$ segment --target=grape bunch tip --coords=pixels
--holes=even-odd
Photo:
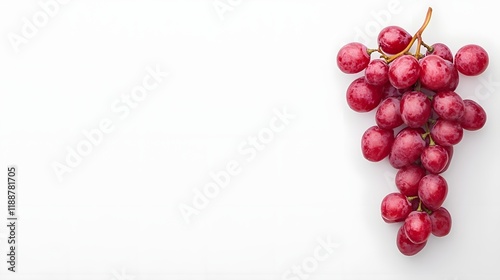
[[[422,40],[422,35],[430,21],[433,9],[429,7],[424,23],[413,36],[400,26],[389,26],[382,29],[377,38],[378,48],[370,49],[363,44],[356,42],[348,43],[339,50],[336,58],[337,66],[345,74],[355,74],[364,71],[364,75],[353,80],[346,90],[347,105],[354,111],[361,113],[376,110],[375,117],[376,124],[365,131],[361,138],[361,153],[367,161],[378,162],[388,158],[390,165],[398,170],[394,181],[399,192],[390,193],[383,198],[380,209],[382,218],[386,223],[402,223],[396,236],[397,247],[403,255],[412,256],[423,250],[431,235],[442,237],[448,235],[451,230],[452,221],[450,213],[443,205],[448,194],[448,183],[442,175],[449,167],[453,156],[454,146],[462,140],[464,130],[473,131],[479,130],[485,125],[487,117],[484,108],[473,100],[463,99],[456,91],[459,84],[460,75],[477,76],[485,71],[489,63],[488,53],[479,45],[471,44],[461,47],[454,55],[448,46],[442,43],[427,44]],[[376,53],[380,54],[378,58],[371,58]]]

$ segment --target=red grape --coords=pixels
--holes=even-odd
[[[438,118],[436,122],[430,131],[432,139],[436,142],[434,143],[444,146],[456,145],[460,142],[463,136],[463,130],[459,122],[454,121],[450,121]]]
[[[389,81],[395,88],[400,89],[407,88],[411,86],[416,83],[419,77],[420,71],[420,67],[418,62],[416,58],[410,55],[404,55],[395,59],[389,66]]]
[[[391,149],[389,156],[389,161],[391,165],[395,168],[400,168],[409,165],[413,163],[420,158],[422,152],[426,145],[426,143],[420,134],[424,134],[424,130],[420,128],[411,128],[407,127],[400,131],[396,136]]]
[[[431,102],[427,96],[423,93],[419,91],[412,91],[404,94],[401,101],[400,105],[401,117],[404,123],[410,127],[419,127],[423,126],[431,115]]]
[[[382,92],[381,88],[366,83],[364,77],[361,77],[354,80],[350,85],[347,90],[346,95],[347,103],[351,109],[357,112],[368,112],[376,108],[379,104],[381,100],[382,96]]]
[[[443,207],[441,207],[431,213],[430,216],[431,221],[432,225],[432,234],[438,237],[442,237],[448,235],[451,230],[452,222],[451,216],[447,209]]]
[[[423,167],[429,172],[434,174],[438,174],[442,172],[446,167],[448,163],[449,159],[448,153],[446,149],[442,146],[438,145],[432,145],[434,146],[429,146],[424,149],[421,155],[421,162]]]
[[[337,55],[337,65],[341,71],[348,74],[352,74],[360,72],[367,67],[370,61],[370,55],[368,54],[366,46],[361,43],[353,42],[342,47],[339,51]]]
[[[465,111],[465,106],[463,101],[461,97],[456,93],[452,91],[443,91],[437,93],[433,98],[433,108],[437,115],[441,118],[447,120],[459,120],[463,115]]]
[[[377,125],[382,128],[389,129],[393,129],[403,124],[403,121],[401,117],[400,110],[400,102],[397,98],[393,97],[389,97],[382,101],[377,109],[375,117]]]
[[[415,244],[420,244],[426,242],[430,235],[432,231],[432,225],[431,220],[428,214],[424,212],[416,211],[412,211],[405,220],[403,226],[404,232],[410,241]]]
[[[442,43],[436,43],[431,46],[433,49],[433,51],[431,52],[427,51],[426,55],[436,55],[448,61],[453,62],[453,55],[451,51],[448,46]]]
[[[412,165],[405,166],[399,169],[396,175],[395,179],[395,183],[399,191],[404,195],[409,197],[412,196],[417,196],[418,192],[418,188],[420,180],[426,175],[426,170],[422,167],[413,163]]]
[[[421,179],[419,183],[418,195],[423,204],[431,211],[437,210],[443,203],[446,198],[448,190],[448,186],[446,180],[442,176],[434,174],[428,174]]]
[[[459,49],[455,55],[455,64],[459,72],[465,75],[470,76],[475,76],[483,73],[486,69],[489,63],[489,58],[487,52],[481,47],[477,45],[471,44],[463,47]]]
[[[384,129],[377,126],[372,126],[366,130],[362,137],[361,144],[362,153],[365,158],[370,161],[375,162],[381,161],[383,159],[388,156],[394,139],[394,134],[392,130]]]
[[[381,215],[384,221],[390,223],[404,221],[408,215],[412,211],[411,204],[403,194],[399,193],[391,193],[386,195],[382,201],[381,206]]]
[[[411,41],[412,37],[407,31],[400,27],[396,26],[388,26],[381,30],[378,36],[378,42],[381,50],[389,54],[395,54],[400,52],[404,50]]]
[[[460,124],[462,128],[468,130],[473,131],[481,129],[485,125],[487,118],[486,113],[482,107],[479,104],[472,100],[466,99],[464,102],[465,111],[463,115],[460,119]]]
[[[427,242],[426,241],[422,243],[418,244],[413,243],[411,240],[409,240],[405,232],[404,231],[404,224],[403,224],[398,231],[397,236],[396,242],[398,250],[404,255],[407,256],[412,256],[416,254],[422,250],[425,246]]]
[[[386,84],[388,81],[388,71],[389,67],[388,65],[384,60],[380,59],[373,59],[368,65],[365,70],[365,78],[366,82],[372,85],[378,86],[382,86]]]
[[[436,55],[429,55],[420,60],[420,81],[422,86],[428,89],[433,90],[438,90],[447,86],[451,79],[451,70],[444,59]]]

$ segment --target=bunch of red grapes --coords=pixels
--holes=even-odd
[[[463,136],[463,130],[475,131],[483,127],[486,121],[486,113],[479,104],[471,100],[464,100],[455,91],[459,83],[459,73],[468,76],[478,75],[485,71],[489,62],[488,53],[481,47],[473,44],[464,46],[457,51],[454,56],[445,44],[439,43],[428,45],[422,40],[422,33],[429,23],[432,11],[429,7],[425,22],[413,37],[400,26],[388,26],[381,30],[378,36],[378,49],[369,49],[361,43],[352,42],[342,47],[337,54],[337,64],[342,72],[352,74],[364,71],[364,76],[355,79],[348,87],[346,95],[348,106],[356,112],[368,112],[376,109],[375,119],[376,125],[367,129],[361,140],[362,155],[369,161],[378,162],[388,157],[390,164],[398,170],[395,179],[398,192],[388,194],[381,202],[381,214],[384,221],[388,223],[403,222],[397,234],[397,247],[402,254],[409,256],[417,254],[424,248],[431,234],[440,238],[450,233],[452,221],[450,213],[442,206],[448,191],[447,182],[440,174],[448,169],[453,155],[453,146],[459,143]],[[371,54],[378,51],[380,58],[370,60]],[[420,53],[421,46],[426,49],[426,53]]]

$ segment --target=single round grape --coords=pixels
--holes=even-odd
[[[386,84],[388,81],[388,71],[389,67],[388,65],[384,60],[380,59],[374,59],[369,63],[365,70],[365,78],[366,82],[372,85],[378,86],[382,86]]]
[[[461,47],[455,55],[455,65],[458,71],[463,74],[469,76],[475,76],[483,73],[486,69],[489,63],[489,57],[485,49],[477,45],[472,44]]]
[[[411,165],[405,166],[399,169],[395,177],[395,182],[396,186],[400,192],[402,194],[409,197],[413,196],[417,196],[418,192],[418,188],[420,180],[426,175],[426,170],[419,165],[413,164]]]
[[[458,120],[462,117],[465,111],[465,105],[462,99],[458,94],[453,91],[443,91],[437,93],[433,98],[433,103],[432,101],[433,108],[436,113],[440,118],[453,121]]]
[[[438,118],[436,122],[430,131],[432,139],[436,142],[434,143],[444,146],[456,145],[462,140],[463,136],[463,130],[459,122],[455,121],[451,121]]]
[[[434,211],[430,214],[430,217],[432,225],[432,233],[434,236],[441,237],[448,235],[451,230],[452,223],[452,219],[450,214],[448,210],[444,207],[440,207],[440,208]]]
[[[395,88],[400,89],[407,88],[411,86],[416,83],[419,77],[420,73],[420,67],[418,62],[416,58],[410,55],[404,55],[395,59],[389,66],[389,81]]]
[[[433,90],[438,90],[446,87],[449,83],[451,79],[451,70],[444,59],[436,55],[430,55],[425,57],[420,60],[420,81],[422,86],[428,89]]]
[[[339,51],[337,55],[337,65],[341,71],[348,74],[352,74],[360,72],[367,67],[370,61],[370,56],[367,51],[367,47],[360,43],[356,42],[352,42],[342,47]]]
[[[423,126],[431,115],[431,102],[427,96],[423,93],[419,91],[412,91],[404,94],[401,101],[400,105],[401,117],[404,123],[410,127],[419,127]]]
[[[361,148],[363,156],[368,160],[374,162],[378,162],[387,157],[390,151],[392,144],[394,140],[394,134],[393,130],[385,129],[381,128],[377,126],[372,126],[366,130],[362,137],[361,144]]]
[[[378,36],[378,43],[382,51],[388,54],[396,54],[404,50],[411,41],[412,37],[407,31],[402,28],[398,26],[387,26],[381,30]]]
[[[425,246],[427,242],[419,243],[421,244],[416,244],[412,242],[409,240],[404,231],[404,223],[399,229],[397,235],[396,242],[398,250],[404,255],[407,256],[412,256],[420,252]]]
[[[392,166],[397,169],[404,167],[413,163],[420,158],[422,152],[426,145],[426,143],[421,135],[424,134],[424,130],[420,128],[412,128],[408,127],[401,130],[396,136],[390,151],[389,157],[389,161]]]
[[[423,243],[427,241],[432,231],[432,223],[429,215],[425,212],[416,211],[412,211],[405,220],[403,226],[404,232],[410,241],[415,244],[419,244]]]
[[[346,97],[349,107],[353,110],[357,112],[368,112],[376,108],[379,104],[381,100],[382,96],[382,91],[381,87],[377,87],[366,83],[364,77],[361,77],[354,80],[349,86],[346,93]]]
[[[446,180],[442,176],[435,174],[428,174],[422,178],[419,183],[418,194],[419,197],[422,202],[428,209],[432,211],[436,210],[441,207],[446,198],[448,190],[448,186]]]
[[[477,103],[475,101],[466,99],[464,102],[465,112],[460,119],[460,124],[462,128],[470,131],[480,130],[486,123],[487,117],[485,110]]]
[[[388,223],[400,222],[405,220],[408,215],[411,211],[411,204],[403,194],[399,193],[390,193],[384,197],[381,203],[381,215],[384,221]]]
[[[446,167],[448,163],[449,159],[447,150],[443,146],[437,145],[432,145],[434,146],[429,146],[424,149],[421,155],[421,164],[429,173],[436,174],[442,173]]]
[[[453,62],[453,55],[451,51],[448,46],[442,43],[436,43],[430,46],[433,48],[433,52],[431,52],[427,51],[426,55],[436,55],[448,61]]]
[[[400,110],[400,101],[394,97],[390,97],[383,100],[378,107],[375,115],[375,119],[378,126],[382,128],[389,129],[393,129],[403,124],[403,121],[401,117]]]

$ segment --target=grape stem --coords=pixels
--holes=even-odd
[[[421,85],[420,81],[417,81],[417,82],[414,87],[414,90],[417,91],[421,91]]]
[[[426,123],[425,126],[426,133],[425,133],[427,138],[428,136],[429,138],[429,146],[434,146],[436,145],[430,134],[430,132],[429,123]]]
[[[436,145],[431,135],[429,133],[429,146],[435,146]]]
[[[380,47],[377,49],[367,49],[367,52],[370,57],[372,53],[376,52],[380,53],[380,58],[382,58],[387,61],[388,57],[380,48]]]
[[[419,201],[419,205],[416,211],[422,212],[426,212],[428,215],[432,214],[432,211],[426,208],[423,204],[421,200]]]
[[[429,215],[431,215],[433,211],[431,211],[431,210],[426,208],[425,205],[422,204],[422,210],[428,214]]]
[[[431,53],[435,50],[434,49],[433,47],[426,44],[422,41],[421,44],[422,42],[422,46],[424,46],[427,50],[430,54]]]
[[[416,41],[417,41],[417,45],[416,49],[415,56],[418,59],[420,56],[420,48],[422,45],[427,46],[426,44],[423,44],[422,38],[422,34],[425,29],[429,23],[431,18],[432,12],[432,8],[430,7],[429,6],[426,16],[425,20],[423,24],[420,28],[415,34],[412,38],[412,39],[406,48],[397,54],[391,56],[387,59],[387,63],[391,62],[397,58],[407,53],[411,48],[415,42]]]

